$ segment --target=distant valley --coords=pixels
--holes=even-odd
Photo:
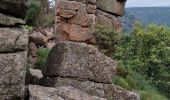
[[[140,20],[142,23],[147,24],[152,23],[159,24],[163,24],[169,26],[170,26],[170,7],[136,7],[132,8],[126,8],[126,10],[125,14],[123,18],[121,18],[122,24],[123,22],[124,31],[131,31],[133,27],[133,24],[135,20]]]

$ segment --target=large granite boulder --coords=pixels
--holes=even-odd
[[[9,52],[22,51],[26,49],[27,49],[28,41],[28,31],[22,28],[19,28],[15,27],[13,28],[0,28],[0,52]]]
[[[30,98],[29,96],[29,100],[105,100],[107,99],[97,97],[95,96],[89,95],[86,93],[82,91],[77,89],[70,86],[61,87],[53,88],[45,87],[34,85],[29,85],[28,87]]]
[[[60,87],[68,87],[70,86],[82,91],[90,95],[96,96],[101,98],[105,98],[107,100],[140,100],[139,95],[135,93],[126,90],[113,84],[112,82],[113,76],[115,76],[117,66],[115,61],[101,53],[94,47],[86,44],[85,43],[69,42],[64,42],[64,41],[56,44],[51,50],[48,57],[47,62],[47,67],[45,72],[44,70],[44,73],[45,77],[40,80],[41,85],[49,87],[54,87],[57,89]],[[92,100],[90,99],[85,99],[88,100]]]
[[[28,40],[28,32],[25,30],[21,28],[16,27],[14,28],[0,28],[0,78],[0,100],[20,100],[23,98],[24,94],[25,76],[26,71],[27,55],[26,48],[27,50]]]
[[[0,13],[0,25],[7,26],[13,26],[25,24],[25,21],[21,19],[13,17]]]
[[[26,1],[28,0],[0,0],[0,12],[5,14],[13,16],[19,18],[24,18],[25,16],[27,7],[26,6]]]
[[[120,1],[116,0],[97,0],[97,8],[106,12],[112,13],[114,15],[119,16],[123,16],[124,14],[124,10],[125,2],[123,2],[119,0]]]
[[[69,42],[60,42],[52,48],[52,49],[47,60],[47,70],[46,75],[49,76],[56,76],[69,77],[76,78],[82,80],[91,80],[96,82],[111,83],[112,81],[112,77],[115,75],[116,71],[116,62],[111,59],[112,58],[107,57],[103,54],[99,52],[98,51],[97,49],[93,47],[83,43]]]

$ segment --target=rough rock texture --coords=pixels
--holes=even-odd
[[[36,44],[46,44],[48,42],[48,38],[46,36],[39,32],[34,32],[29,35],[29,40],[30,42],[34,42]]]
[[[28,88],[30,97],[29,100],[105,100],[107,99],[97,97],[95,96],[89,95],[86,93],[82,91],[77,89],[70,86],[66,86],[54,88],[45,87],[33,85],[29,85]]]
[[[56,0],[56,17],[55,21],[56,25],[55,26],[55,33],[56,41],[66,40],[75,41],[85,42],[96,43],[95,38],[94,40],[95,34],[90,30],[98,24],[106,25],[115,28],[115,31],[120,32],[122,31],[122,26],[119,20],[118,16],[122,16],[124,14],[124,10],[125,0]]]
[[[26,62],[26,57],[27,53],[24,51],[22,52],[12,53],[4,54],[0,54],[0,77],[1,75],[0,82],[0,99],[2,95],[3,96],[6,96],[6,99],[8,96],[17,97],[21,97],[23,96],[25,81],[25,74],[26,66],[25,68]],[[1,100],[3,100],[2,98]],[[5,98],[4,100],[6,100]]]
[[[39,85],[40,80],[43,76],[41,70],[37,69],[28,68],[30,69],[27,70],[26,77],[26,78],[25,82],[26,80],[25,84],[27,85],[30,84]]]
[[[20,25],[25,24],[25,21],[21,19],[9,16],[8,16],[4,14],[0,13],[0,25],[11,26]]]
[[[83,43],[67,42],[61,42],[59,43],[53,47],[49,55],[47,66],[47,72],[46,72],[48,76],[56,76],[71,77],[79,79],[87,80],[91,80],[97,82],[107,83],[111,83],[112,81],[112,77],[115,75],[116,71],[116,62],[111,59],[112,58],[107,57],[103,54],[99,52],[98,51],[97,49],[92,46],[87,45]]]
[[[55,35],[57,40],[64,40],[81,41],[86,41],[91,39],[92,37],[92,35],[88,34],[89,32],[89,27],[93,26],[95,24],[96,16],[95,17],[96,6],[95,4],[89,3],[87,1],[87,4],[82,2],[65,0],[56,0],[56,28],[55,26],[56,30]]]
[[[120,0],[97,0],[97,5],[98,9],[111,13],[114,15],[119,16],[123,16],[124,14],[124,8],[125,2]]]
[[[0,100],[22,100],[24,95],[25,83],[26,66],[27,62],[27,56],[28,36],[28,31],[20,27],[22,26],[19,25],[25,24],[25,21],[22,19],[20,18],[24,18],[26,11],[26,4],[25,6],[26,0],[0,0]]]
[[[140,100],[140,96],[137,94],[126,90],[120,87],[113,84],[111,84],[97,83],[92,81],[86,80],[81,80],[81,81],[74,78],[61,77],[49,78],[51,77],[47,77],[41,80],[42,85],[46,86],[55,87],[67,86],[71,86],[87,93],[91,95],[98,96],[96,97],[106,98],[108,100]]]
[[[112,27],[116,30],[118,31],[116,32],[121,32],[122,30],[122,26],[120,21],[117,17],[110,14],[102,11],[103,10],[97,10],[96,13],[96,15],[98,19],[97,18],[97,23],[101,25]]]
[[[26,6],[26,1],[28,0],[0,0],[0,12],[5,14],[13,16],[19,18],[24,18],[24,15],[25,17],[27,7]]]
[[[17,27],[12,27],[14,28],[0,28],[0,77],[1,75],[0,82],[0,100],[8,100],[21,99],[24,95],[25,76],[26,71],[27,55],[26,48],[27,50],[28,40],[28,32],[25,30],[21,28]]]
[[[0,28],[0,52],[12,52],[21,51],[27,49],[28,41],[28,31],[24,29],[15,27],[13,28]]]
[[[112,80],[115,75],[117,66],[115,61],[110,58],[106,57],[104,54],[100,53],[97,49],[92,46],[86,45],[88,44],[73,42],[59,42],[54,46],[50,52],[47,62],[47,67],[45,72],[44,73],[45,77],[40,80],[41,85],[45,86],[56,87],[57,90],[59,86],[60,87],[66,86],[66,87],[70,86],[87,93],[89,95],[98,96],[96,97],[104,98],[107,100],[140,100],[138,94],[128,91],[112,84]],[[90,99],[85,99],[88,100]]]
[[[28,63],[33,64],[35,64],[37,60],[37,53],[38,49],[35,43],[34,42],[30,42],[28,46],[29,50],[28,51]]]

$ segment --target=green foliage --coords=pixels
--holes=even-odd
[[[156,85],[160,91],[164,92],[167,96],[170,94],[169,87],[170,89],[170,83],[169,85],[170,79],[170,33],[170,28],[169,28],[165,26],[158,26],[153,24],[143,27],[138,21],[135,25],[134,31],[133,31],[131,36],[127,38],[129,39],[129,40],[123,44],[118,45],[116,53],[117,52],[114,56],[114,58],[115,58],[122,61],[124,65],[145,76],[150,80],[152,81],[152,83]],[[157,85],[161,82],[162,83],[163,83],[162,85]],[[164,84],[165,87],[163,88],[162,89],[163,85]]]
[[[42,24],[44,24],[41,26],[46,27],[51,27],[55,24],[54,21],[55,17],[55,13],[53,12],[49,14],[44,17],[43,20]]]
[[[43,70],[44,66],[45,68],[46,60],[50,51],[49,49],[45,48],[39,48],[37,52],[38,59],[35,65],[36,65],[36,68],[39,69]]]
[[[113,78],[113,83],[126,89],[132,91],[136,92],[140,94],[141,100],[168,100],[165,96],[161,95],[151,84],[150,82],[146,80],[146,78],[135,72],[132,71],[125,77],[120,76],[123,74],[120,74],[119,76],[119,74]],[[124,73],[123,70],[122,72]]]
[[[113,83],[125,89],[131,90],[131,89],[127,80],[126,79],[119,76],[115,76],[113,79]]]
[[[165,96],[161,95],[158,93],[154,91],[141,91],[139,92],[141,96],[141,100],[168,100]]]
[[[111,56],[114,51],[115,51],[115,47],[114,46],[120,42],[121,42],[122,36],[123,35],[117,32],[115,32],[114,28],[100,25],[97,25],[95,29],[96,36],[97,38],[97,42],[99,45],[99,50],[102,50],[100,51],[104,53],[108,56]]]
[[[170,97],[170,43],[170,28],[167,27],[162,25],[160,26],[153,24],[151,24],[147,26],[143,26],[140,22],[136,22],[134,26],[135,26],[134,29],[131,34],[125,35],[127,34],[117,33],[111,28],[107,27],[97,27],[96,32],[97,37],[99,45],[99,49],[106,51],[105,54],[114,57],[112,58],[118,60],[119,64],[117,71],[118,76],[113,79],[113,82],[118,85],[129,90],[135,91],[139,92],[142,96],[142,100],[167,100],[167,98],[163,96],[162,95],[162,94]]]
[[[33,26],[29,25],[25,25],[24,27],[23,25],[23,28],[28,30],[30,32],[34,31],[33,30]]]
[[[36,20],[37,17],[40,10],[40,3],[36,0],[29,0],[28,4],[28,8],[26,16],[27,23],[33,25],[35,24]]]

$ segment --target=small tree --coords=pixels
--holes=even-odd
[[[106,26],[98,25],[95,27],[94,33],[96,34],[97,42],[98,46],[100,51],[106,54],[106,55],[111,57],[114,52],[115,52],[116,44],[118,44],[123,40],[123,36],[122,34],[115,31],[114,28]]]

